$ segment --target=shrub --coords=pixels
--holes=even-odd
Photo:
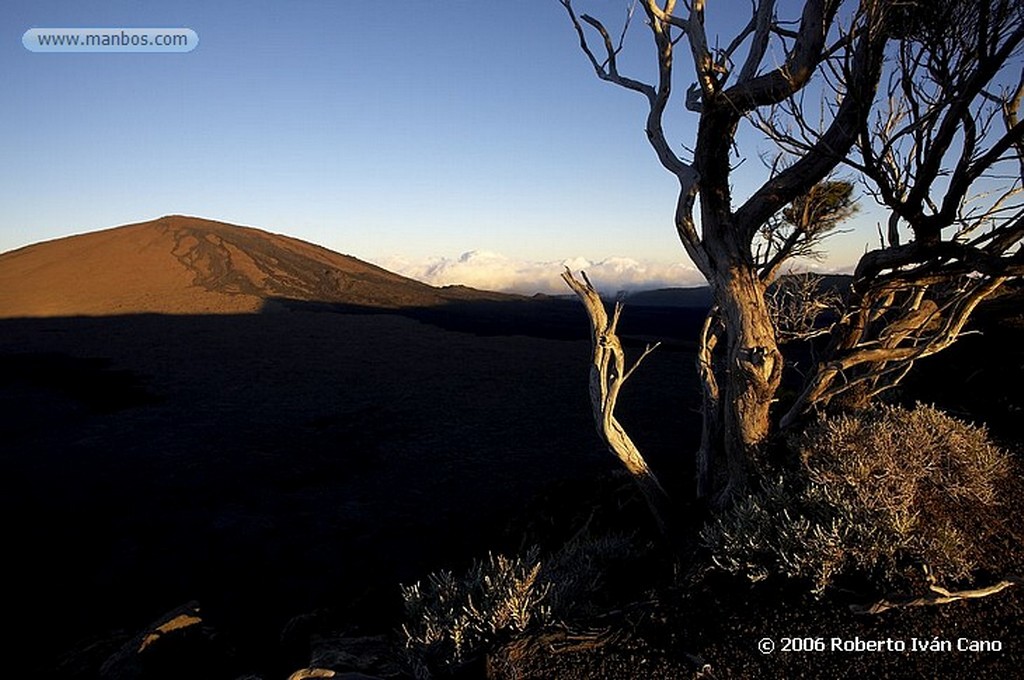
[[[616,577],[620,571],[629,569],[625,565],[645,556],[647,546],[639,545],[634,534],[617,531],[597,531],[586,529],[576,535],[554,552],[547,561],[541,575],[551,586],[546,600],[552,613],[560,620],[591,616],[599,613],[610,599],[621,593],[623,585]],[[633,573],[630,569],[627,578],[631,585],[636,585]]]
[[[802,462],[798,470],[764,481],[758,489],[704,528],[702,537],[718,567],[759,580],[775,574],[810,579],[819,594],[842,574],[857,571],[889,585],[902,579],[901,565],[910,564],[926,568],[936,579],[963,579],[975,566],[979,548],[971,523],[980,506],[996,503],[996,483],[1008,470],[1008,456],[990,442],[986,430],[960,421],[930,407],[919,405],[913,410],[883,405],[858,414],[823,417],[788,442]]]
[[[489,555],[487,560],[475,562],[462,578],[456,578],[449,570],[431,573],[426,580],[401,588],[407,621],[402,627],[406,646],[417,676],[429,676],[429,667],[452,668],[474,656],[503,636],[522,632],[534,623],[542,623],[550,619],[550,609],[543,603],[550,587],[538,579],[541,569],[537,548],[532,548],[522,557],[509,558],[502,555]]]

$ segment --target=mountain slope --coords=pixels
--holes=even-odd
[[[255,229],[192,217],[168,216],[154,220],[36,244],[0,255],[0,317],[94,315],[141,313],[197,314],[254,312],[265,309],[282,299],[387,308],[435,306],[452,301],[500,299],[507,297],[460,287],[440,289],[409,279],[361,261],[300,240]]]

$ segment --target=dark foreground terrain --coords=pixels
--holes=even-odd
[[[70,646],[115,628],[133,629],[192,599],[254,655],[255,665],[274,662],[261,656],[291,617],[320,608],[363,607],[363,616],[388,603],[398,606],[397,585],[500,547],[502,531],[536,493],[561,480],[590,477],[615,467],[594,437],[586,394],[588,342],[535,336],[587,337],[583,310],[558,304],[547,323],[492,311],[475,315],[485,335],[474,334],[466,311],[426,323],[398,315],[294,310],[238,316],[140,316],[0,320],[0,503],[8,579],[5,614],[17,624],[5,641],[5,671],[46,666]],[[646,405],[624,413],[637,428],[658,423],[658,438],[638,436],[661,466],[671,470],[696,416],[674,385],[687,381],[690,360],[671,346],[651,358],[634,382]]]
[[[46,678],[69,650],[88,650],[128,636],[169,610],[195,599],[234,652],[231,676],[283,677],[304,663],[281,643],[281,633],[294,617],[318,610],[375,631],[393,630],[399,620],[398,587],[439,568],[462,569],[474,555],[518,548],[515,527],[530,526],[538,503],[565,513],[563,490],[605,478],[616,466],[593,434],[585,386],[589,350],[584,312],[570,302],[547,300],[533,306],[488,304],[386,314],[302,304],[275,304],[274,313],[215,316],[154,315],[0,320],[0,503],[8,579],[4,618],[16,624],[4,641],[3,676],[33,670]],[[945,672],[1003,677],[1024,662],[1024,596],[1014,590],[986,600],[900,612],[864,620],[850,615],[843,604],[723,579],[688,593],[670,590],[607,619],[638,633],[598,652],[581,643],[525,677],[773,677],[939,677]],[[699,314],[628,308],[623,332],[636,346],[661,336],[668,340],[633,378],[622,399],[621,418],[674,494],[685,498],[693,472],[685,462],[699,435],[690,344]],[[1021,444],[1024,325],[1006,324],[1003,310],[987,319],[989,331],[931,362],[900,396],[935,402],[963,417],[992,421],[995,438],[1010,447]],[[959,633],[1002,640],[1003,653],[920,657],[853,654],[761,655],[755,645],[764,636],[952,637]],[[519,668],[533,664],[524,650]]]

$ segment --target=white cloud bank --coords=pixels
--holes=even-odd
[[[542,293],[561,295],[571,293],[559,276],[566,266],[575,271],[584,270],[597,288],[604,293],[614,293],[621,290],[632,291],[658,288],[704,285],[704,279],[692,265],[681,263],[666,263],[638,260],[625,257],[611,257],[595,262],[579,257],[558,261],[536,261],[516,260],[494,252],[476,250],[463,253],[457,258],[440,257],[417,261],[399,257],[377,258],[374,263],[393,272],[437,286],[462,284],[478,289],[526,294]]]

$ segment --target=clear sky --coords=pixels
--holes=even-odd
[[[342,0],[237,1],[5,0],[0,8],[0,78],[6,93],[0,117],[0,252],[44,240],[177,213],[201,216],[292,235],[435,282],[524,289],[556,287],[560,263],[569,261],[627,285],[696,283],[696,279],[672,228],[676,183],[658,164],[642,133],[646,103],[640,96],[598,81],[578,47],[574,32],[557,0],[399,0],[389,3]],[[25,30],[44,27],[188,27],[201,41],[193,52],[174,54],[32,53],[21,45]],[[876,215],[868,211],[853,234],[838,237],[828,267],[847,267],[873,238]],[[639,20],[631,32],[623,66],[646,76],[652,48]],[[577,0],[582,9],[620,25],[626,2]],[[677,104],[671,129],[681,144],[692,142],[695,117]],[[754,165],[767,144],[754,141],[744,147]],[[718,11],[733,11],[745,3],[722,2]]]

